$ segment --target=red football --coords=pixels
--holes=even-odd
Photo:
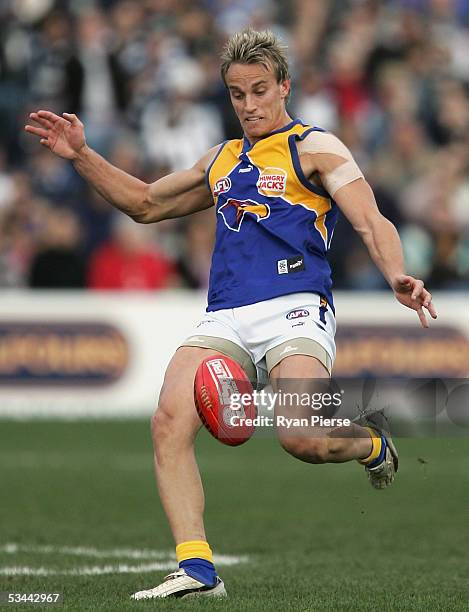
[[[255,429],[252,421],[257,415],[257,411],[253,396],[253,388],[245,372],[239,364],[229,357],[221,355],[206,357],[199,366],[196,373],[194,383],[194,396],[196,408],[203,423],[210,433],[219,441],[230,446],[236,446],[244,443],[251,437]]]

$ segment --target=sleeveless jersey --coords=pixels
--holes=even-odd
[[[326,258],[337,217],[337,206],[326,191],[310,183],[302,173],[296,143],[312,131],[325,131],[305,125],[296,119],[286,126],[269,134],[252,145],[246,139],[225,141],[208,169],[206,177],[215,202],[217,221],[216,236],[210,275],[207,311],[238,307],[296,292],[315,292],[326,298],[333,309],[331,271]]]

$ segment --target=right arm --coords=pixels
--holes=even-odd
[[[71,160],[78,173],[108,201],[115,207],[140,223],[152,223],[165,219],[183,216],[213,206],[213,199],[205,181],[205,171],[216,154],[220,145],[213,148],[190,169],[176,172],[166,176],[151,184],[146,183],[113,166],[97,153],[87,146],[84,133],[84,126],[75,115],[64,113],[64,118],[47,111],[40,111],[29,116],[41,127],[29,125],[25,127],[26,131],[40,137],[40,143],[59,156]]]

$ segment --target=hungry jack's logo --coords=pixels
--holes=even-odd
[[[270,207],[266,204],[261,204],[252,200],[237,200],[231,198],[217,210],[222,216],[226,226],[233,231],[239,232],[244,218],[247,213],[253,214],[256,218],[257,222],[261,221],[269,217],[270,213]]]
[[[257,187],[258,191],[261,195],[273,197],[277,196],[284,195],[286,190],[287,172],[281,168],[267,167],[261,173],[257,182]]]

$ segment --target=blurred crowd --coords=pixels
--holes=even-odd
[[[397,226],[403,243],[409,272],[424,279],[431,289],[469,289],[469,0],[181,0],[0,0],[0,287],[120,289],[153,289],[178,286],[203,288],[207,286],[215,221],[213,208],[184,219],[166,221],[153,226],[138,225],[116,211],[82,181],[69,162],[57,158],[22,130],[30,111],[41,108],[78,114],[85,124],[88,143],[117,166],[149,182],[173,170],[191,166],[208,148],[224,140],[241,136],[219,73],[219,53],[228,35],[247,26],[275,31],[288,46],[293,83],[289,114],[335,133],[348,145],[373,188],[381,210]],[[380,289],[386,285],[358,238],[344,218],[339,219],[330,256],[336,289]]]

